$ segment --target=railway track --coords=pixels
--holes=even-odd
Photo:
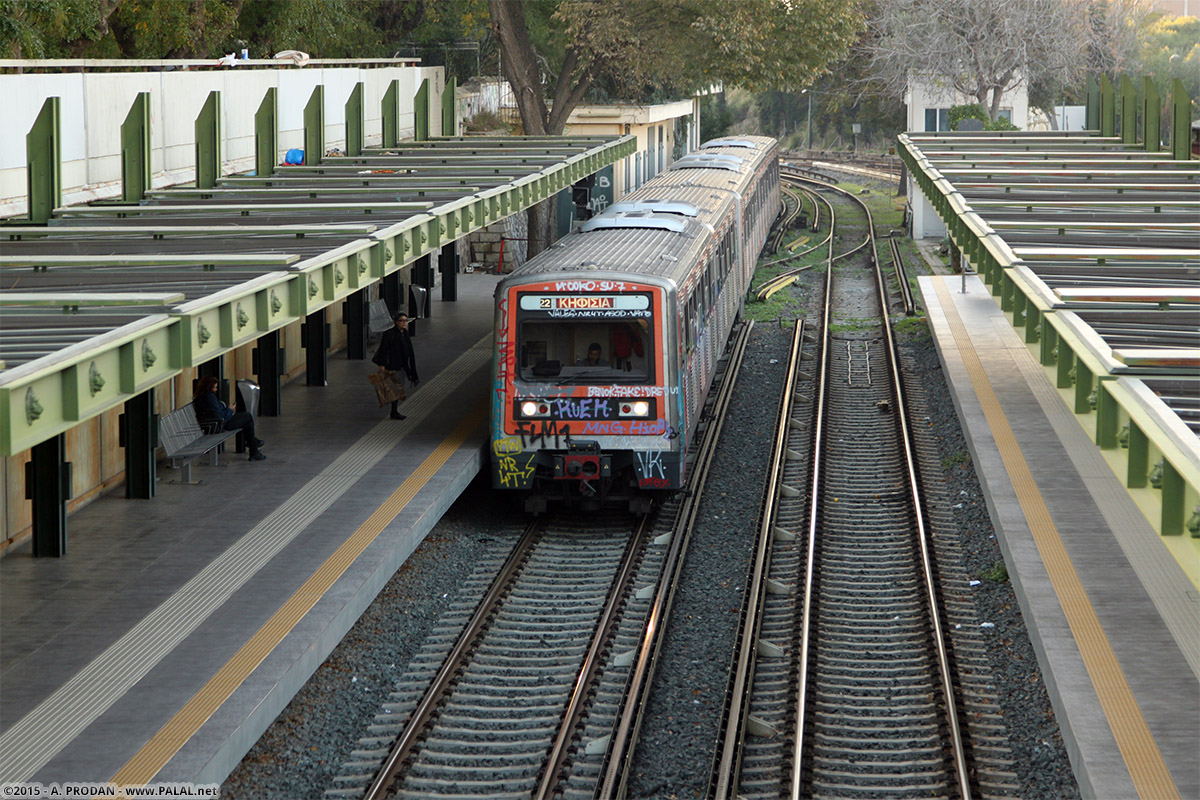
[[[908,393],[921,391],[904,383],[886,312],[888,291],[875,259],[868,211],[857,209],[870,246],[856,243],[861,233],[835,232],[829,252],[842,266],[827,271],[822,319],[808,340],[798,325],[779,420],[779,431],[737,660],[710,783],[713,798],[844,797],[1016,797],[1012,761],[979,639],[979,628],[944,505],[937,505],[932,527],[926,520],[927,490],[943,504],[936,479],[920,480],[916,464],[923,455],[929,475],[936,474],[936,443],[921,439],[907,419]],[[871,318],[864,318],[861,298],[868,289],[877,299]],[[850,208],[841,208],[836,219],[850,219]],[[942,541],[934,541],[933,528],[942,528]]]
[[[493,554],[479,567],[467,594],[479,601],[463,603],[441,623],[383,708],[326,797],[467,798],[621,797],[642,713],[702,489],[704,472],[713,455],[751,325],[744,325],[709,402],[704,434],[689,458],[694,490],[669,502],[653,516],[635,520],[626,513],[573,514],[540,520],[526,529],[507,555]]]

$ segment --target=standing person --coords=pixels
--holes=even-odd
[[[220,430],[229,431],[240,430],[248,448],[250,461],[259,461],[267,459],[260,449],[266,443],[256,437],[253,416],[245,411],[236,412],[218,398],[217,394],[219,382],[216,376],[206,376],[198,382],[193,400],[197,419],[201,426],[212,425]]]
[[[400,312],[393,316],[394,327],[383,333],[379,347],[372,361],[379,365],[379,371],[390,370],[404,374],[415,387],[419,382],[415,361],[415,355],[408,329],[408,317],[406,313]],[[398,411],[398,401],[392,401],[390,419],[402,420],[407,417]]]

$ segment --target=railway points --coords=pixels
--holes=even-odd
[[[1194,538],[1185,533],[1187,503],[1194,500],[1188,418],[1195,391],[1194,291],[1180,284],[1195,276],[1194,170],[1165,178],[1161,167],[1115,167],[1108,184],[1026,180],[1039,171],[1029,166],[971,181],[996,144],[979,140],[967,173],[922,165],[926,190],[941,197],[956,241],[984,268],[984,279],[922,279],[922,290],[1002,541],[1085,794],[1100,797],[1200,796],[1194,753],[1200,717]],[[219,782],[481,465],[491,357],[491,277],[459,277],[459,302],[436,304],[417,344],[430,367],[400,426],[378,414],[357,360],[323,363],[330,386],[284,386],[289,415],[259,423],[272,446],[271,474],[239,464],[206,471],[207,487],[164,487],[148,505],[109,496],[78,512],[72,554],[65,560],[28,559],[20,550],[3,558],[0,672],[5,686],[0,732],[4,780]],[[211,194],[150,192],[146,214],[128,219],[110,209],[62,209],[61,224],[42,230],[10,227],[1,268],[36,265],[45,282],[23,299],[29,319],[107,301],[97,287],[114,281],[126,286],[126,308],[92,320],[168,337],[167,326],[193,323],[198,343],[207,322],[226,350],[238,345],[241,311],[224,294],[250,281],[257,324],[273,328],[302,317],[305,293],[321,307],[346,299],[338,273],[380,276],[400,262],[395,250],[425,247],[427,240],[523,205],[541,190],[522,183],[516,200],[473,197],[433,215],[424,213],[458,190],[474,195],[484,183],[511,181],[518,170],[469,164],[425,167],[419,196],[382,204],[388,177],[359,192],[350,183],[365,168],[412,170],[415,162],[358,162],[336,168],[287,170],[280,181],[322,180],[326,189],[244,190],[267,213],[216,246],[225,233],[210,219],[202,247],[190,235],[188,214],[229,212],[237,184]],[[191,302],[221,295],[216,305],[165,314],[177,291],[152,297],[134,273],[156,252],[164,265],[196,272],[178,287]],[[129,391],[124,377],[106,393],[86,368],[73,363],[50,379],[76,391],[74,410],[53,421],[56,436],[91,402],[113,405]],[[1026,137],[1025,159],[1044,147],[1072,182],[1100,167],[1070,162],[1053,137]],[[53,348],[34,341],[9,368],[84,342],[97,332],[84,324],[62,332]],[[274,320],[270,292],[297,271],[301,258],[308,283],[289,290],[299,309]],[[1112,474],[1160,455],[1160,487],[1126,486]],[[87,292],[68,290],[86,260],[104,277]],[[274,244],[242,264],[245,242],[270,230]],[[1117,287],[1094,284],[1114,268],[1126,275],[1154,273]],[[74,235],[99,248],[91,257],[61,251]],[[1109,452],[1124,433],[1130,455],[1115,459],[1088,441],[1093,434]],[[136,337],[113,345],[125,377]],[[988,209],[989,229],[964,211],[973,192],[972,208]],[[1027,227],[1023,219],[1049,204],[1056,209]],[[1121,195],[1106,199],[1078,193],[1080,186]],[[1153,250],[1120,232],[1131,223]],[[1143,335],[1146,327],[1170,340],[1165,348]],[[1014,258],[999,265],[979,256],[997,252]],[[414,216],[402,223],[366,209]],[[1145,192],[1131,191],[1130,178],[1146,178]],[[1179,418],[1153,429],[1165,409]],[[332,224],[309,227],[313,210]],[[129,240],[108,245],[118,227]],[[1043,246],[1055,234],[1067,248]],[[1113,233],[1134,252],[1110,244]]]

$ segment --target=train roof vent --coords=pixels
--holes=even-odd
[[[614,229],[652,229],[665,230],[680,233],[686,229],[687,223],[676,214],[654,213],[650,211],[613,211],[615,206],[609,208],[603,213],[584,222],[579,230],[583,232]]]
[[[682,157],[668,166],[665,170],[694,169],[717,169],[740,172],[743,160],[737,156],[693,153]]]
[[[699,211],[697,207],[687,203],[675,201],[670,201],[654,198],[644,200],[619,202],[608,207],[605,212],[639,212],[646,211],[654,213],[673,214],[690,217],[696,217]]]
[[[719,147],[734,147],[754,149],[758,149],[759,145],[753,141],[733,138],[718,138],[706,142],[701,145],[700,149]]]

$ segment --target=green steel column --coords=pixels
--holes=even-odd
[[[1116,115],[1115,91],[1107,75],[1101,74],[1099,79],[1100,83],[1100,135],[1106,137],[1115,137]]]
[[[442,97],[442,136],[457,136],[457,108],[456,97],[457,79],[452,76],[448,81]]]
[[[31,461],[26,463],[26,498],[32,500],[32,553],[34,557],[61,557],[67,553],[67,520],[66,505],[72,494],[72,476],[71,463],[66,460],[65,434],[59,434],[34,446],[31,450]]]
[[[1172,80],[1171,97],[1172,114],[1170,142],[1174,160],[1186,161],[1190,159],[1190,139],[1191,105],[1182,81],[1177,78]]]
[[[360,81],[356,84],[347,101],[345,107],[346,155],[351,156],[361,156],[364,144],[364,120],[363,97],[364,84]]]
[[[61,146],[60,135],[60,97],[50,97],[45,100],[39,113],[26,138],[27,160],[27,194],[29,206],[28,215],[29,223],[41,225],[46,224],[53,214],[54,209],[62,206]]]
[[[127,203],[137,203],[144,199],[145,193],[151,187],[150,110],[150,92],[139,92],[121,128],[122,187],[122,200]]]
[[[1028,299],[1023,291],[1015,290],[1012,297],[1013,323],[1014,327],[1025,327],[1027,323],[1027,318],[1026,313],[1028,305]]]
[[[1183,533],[1185,483],[1180,472],[1174,468],[1169,460],[1164,459],[1161,504],[1161,534],[1175,536]]]
[[[1148,480],[1149,459],[1148,438],[1138,425],[1131,420],[1129,427],[1129,432],[1127,488],[1143,488],[1147,486]]]
[[[1131,79],[1126,75],[1122,75],[1120,81],[1121,129],[1122,143],[1132,146],[1138,142],[1137,129],[1137,92]]]
[[[1075,355],[1060,339],[1058,346],[1058,351],[1056,361],[1056,387],[1061,389],[1070,387],[1072,385],[1070,372],[1075,365]]]
[[[1049,366],[1056,363],[1058,342],[1058,337],[1056,329],[1049,323],[1048,314],[1043,312],[1041,316],[1041,321],[1042,335],[1040,341],[1040,346],[1041,364],[1044,366]]]
[[[1091,409],[1090,396],[1095,383],[1093,373],[1082,358],[1075,358],[1076,375],[1075,382],[1075,390],[1074,413],[1079,414],[1089,413]]]
[[[155,496],[156,480],[157,416],[154,412],[154,389],[151,388],[125,401],[124,413],[120,415],[120,440],[125,452],[125,497],[131,499],[150,499]]]
[[[1014,307],[1014,302],[1013,298],[1015,290],[1015,285],[1008,273],[1004,272],[1001,277],[1000,284],[1001,310],[1005,312],[1012,312]]]
[[[196,188],[201,189],[213,188],[221,175],[222,156],[221,151],[221,109],[220,104],[221,92],[211,91],[195,122]]]
[[[1156,86],[1151,77],[1145,76],[1143,80],[1143,136],[1145,148],[1148,152],[1158,152],[1161,148],[1161,99]]]
[[[1098,131],[1100,128],[1100,87],[1095,75],[1088,73],[1086,81],[1086,125],[1088,130]]]
[[[1115,449],[1118,445],[1118,404],[1106,387],[1105,382],[1101,381],[1097,389],[1097,415],[1095,441],[1098,446],[1103,449]]]
[[[1029,344],[1040,342],[1040,332],[1041,328],[1044,323],[1044,315],[1033,303],[1027,303],[1026,310],[1025,333],[1025,342]]]
[[[304,135],[305,165],[316,165],[322,163],[325,151],[324,96],[324,85],[316,85],[304,110]]]
[[[273,172],[278,159],[277,90],[272,86],[267,91],[255,116],[255,152],[256,176],[261,177],[270,176]]]
[[[430,103],[430,96],[429,82],[427,78],[423,79],[414,99],[414,140],[419,141],[429,140]]]
[[[391,81],[383,96],[381,103],[382,129],[382,146],[386,148],[395,147],[399,142],[399,79]]]

